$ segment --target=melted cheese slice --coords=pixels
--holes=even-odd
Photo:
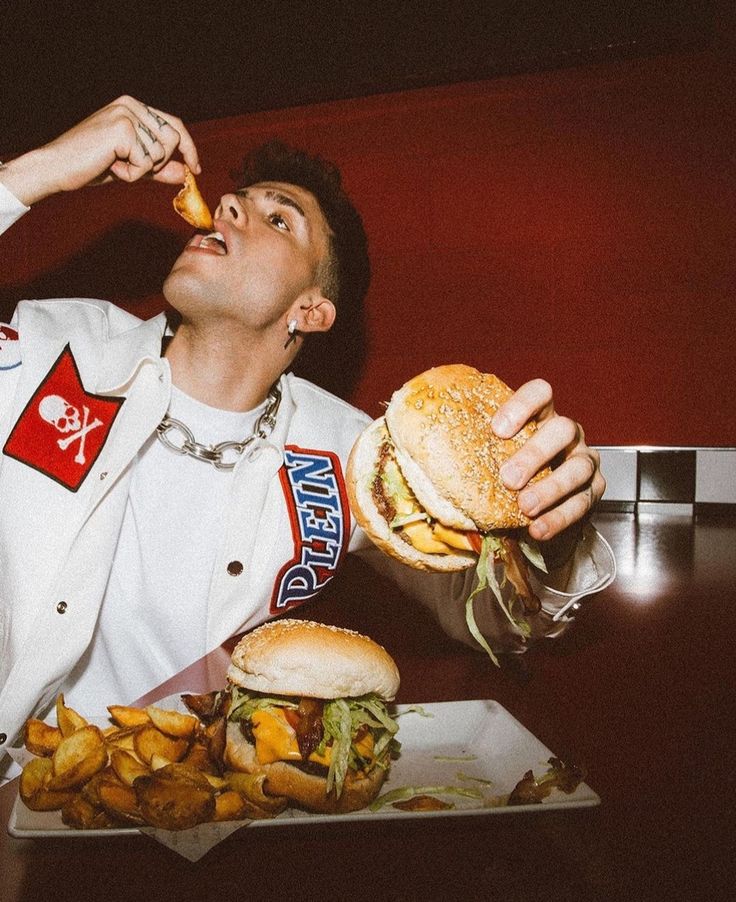
[[[456,550],[473,551],[473,548],[468,538],[464,533],[437,523],[431,524],[425,521],[419,521],[404,525],[403,531],[414,547],[422,553],[451,553]]]
[[[288,760],[298,761],[302,760],[295,732],[286,719],[284,710],[280,708],[258,709],[251,718],[256,750],[256,756],[260,764],[266,764],[281,760]],[[373,735],[369,732],[353,745],[362,757],[367,758],[372,756],[374,744]],[[314,750],[310,755],[308,760],[329,768],[331,761],[331,747],[327,745],[323,755]]]

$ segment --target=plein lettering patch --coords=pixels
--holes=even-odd
[[[20,356],[20,345],[17,331],[4,323],[0,323],[0,371],[14,368],[20,365],[21,361]]]
[[[275,581],[270,608],[271,614],[278,614],[304,602],[319,592],[335,574],[347,546],[350,530],[350,511],[339,457],[332,452],[301,449],[295,446],[285,446],[284,464],[279,474],[289,514],[294,545],[294,556],[280,571]]]
[[[29,401],[10,434],[3,450],[5,454],[45,474],[72,491],[78,490],[103,448],[115,419],[125,399],[121,397],[98,396],[85,391],[71,350],[68,344]]]

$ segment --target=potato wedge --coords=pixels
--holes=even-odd
[[[145,709],[151,721],[160,731],[168,736],[176,738],[191,738],[199,724],[196,717],[175,711],[162,709],[151,705]]]
[[[175,739],[162,734],[154,725],[139,727],[135,734],[133,742],[135,752],[144,763],[150,764],[154,754],[173,762],[179,761],[187,752],[190,743],[185,739]]]
[[[57,696],[56,703],[56,711],[57,723],[63,737],[69,736],[77,730],[87,725],[88,721],[84,718],[73,709],[66,706],[63,693],[61,693]]]
[[[162,829],[173,830],[186,829],[212,819],[216,806],[214,790],[207,783],[207,788],[197,785],[189,779],[176,779],[164,773],[165,768],[149,776],[137,779],[134,787],[141,813],[148,824]]]
[[[110,765],[95,774],[84,784],[79,793],[92,805],[97,808],[101,808],[101,801],[99,795],[99,787],[104,782],[108,783],[121,784],[122,782]]]
[[[188,782],[202,789],[210,789],[211,787],[209,776],[184,763],[170,763],[156,772],[158,776],[165,779]]]
[[[54,789],[62,789],[80,785],[107,764],[107,751],[102,734],[99,728],[88,723],[62,739],[52,758],[53,774],[49,786]]]
[[[199,190],[194,176],[186,166],[184,185],[172,201],[175,211],[190,224],[197,228],[209,230],[213,229],[213,221],[210,211]]]
[[[209,755],[212,760],[220,770],[222,770],[226,745],[227,727],[227,722],[226,717],[222,716],[208,724],[204,731],[208,746]]]
[[[150,723],[150,719],[145,709],[119,705],[111,705],[106,707],[111,718],[116,725],[122,728],[140,726]]]
[[[21,799],[28,808],[35,811],[46,811],[59,809],[73,798],[74,793],[48,790],[46,784],[53,771],[53,764],[50,758],[39,757],[31,760],[23,768],[19,783],[19,794]]]
[[[230,699],[229,693],[223,690],[214,690],[203,694],[184,694],[180,697],[188,709],[197,716],[200,721],[206,724],[226,714]]]
[[[247,805],[246,801],[240,794],[233,790],[226,790],[215,797],[215,810],[213,819],[216,821],[222,821],[237,820],[246,818]]]
[[[103,809],[92,804],[82,794],[78,793],[61,808],[62,823],[75,829],[97,829],[106,828],[114,825],[114,821]]]
[[[108,748],[119,748],[135,755],[134,739],[135,735],[141,728],[140,726],[135,726],[124,728],[112,728],[111,732],[103,731],[103,737]]]
[[[208,747],[203,742],[194,741],[185,756],[181,759],[181,763],[187,764],[203,772],[214,775],[218,774],[218,769],[213,763],[211,759]]]
[[[40,720],[32,718],[26,721],[24,728],[24,744],[26,749],[36,756],[51,757],[63,738],[60,728],[48,725]]]
[[[151,768],[141,762],[127,751],[120,749],[114,749],[110,754],[110,763],[114,771],[123,783],[132,787],[134,782],[138,777],[147,775],[151,773]]]
[[[145,823],[138,804],[137,794],[135,789],[119,782],[107,781],[101,781],[98,788],[98,793],[101,806],[116,822],[138,826]],[[148,779],[146,776],[139,779]]]

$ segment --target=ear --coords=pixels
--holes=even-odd
[[[336,310],[332,302],[318,294],[310,294],[301,298],[292,308],[288,318],[295,318],[298,322],[298,331],[303,333],[316,332],[327,332],[332,326],[336,316]]]

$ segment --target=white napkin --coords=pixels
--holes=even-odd
[[[140,827],[140,832],[156,840],[190,861],[194,862],[199,860],[212,848],[231,834],[249,824],[248,820],[221,822],[207,822],[188,829],[176,831],[161,830],[153,827]]]

